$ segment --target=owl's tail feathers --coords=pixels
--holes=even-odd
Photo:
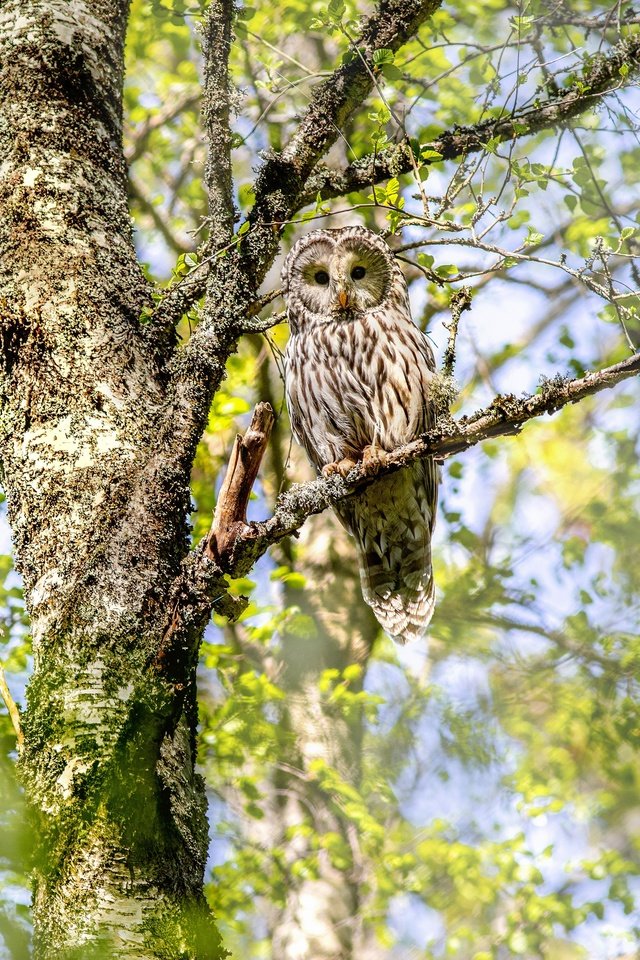
[[[364,599],[370,605],[377,620],[388,635],[397,643],[403,645],[408,642],[423,639],[434,612],[436,603],[434,578],[431,566],[421,572],[421,576],[411,583],[412,578],[394,590],[386,583],[376,583],[376,568],[368,565],[366,556],[360,556],[360,564],[361,586]]]

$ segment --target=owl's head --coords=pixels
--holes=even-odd
[[[341,318],[346,319],[381,306],[386,300],[399,273],[402,282],[402,275],[387,244],[375,233],[363,227],[356,226],[333,230],[317,230],[307,235],[296,243],[285,260],[282,275],[283,288],[288,301],[290,320],[299,325],[302,321],[322,323]]]

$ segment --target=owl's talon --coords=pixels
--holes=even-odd
[[[372,444],[365,447],[362,452],[362,470],[365,475],[375,474],[377,472],[381,459],[385,455],[383,450]]]
[[[349,458],[343,458],[342,460],[330,463],[323,466],[321,472],[324,477],[328,477],[335,474],[339,474],[343,479],[356,466],[356,462]]]

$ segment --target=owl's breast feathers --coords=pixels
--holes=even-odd
[[[427,430],[433,423],[433,407],[429,395],[436,367],[427,339],[411,320],[406,294],[401,288],[380,307],[346,320],[330,318],[308,325],[294,321],[286,355],[286,385],[288,406],[294,434],[317,468],[347,458],[359,460],[365,447],[373,444],[387,452]],[[336,513],[355,538],[363,594],[383,628],[400,644],[423,636],[434,612],[435,596],[431,557],[431,541],[437,502],[438,469],[431,459],[418,461],[365,489],[361,494],[336,505]]]
[[[407,315],[392,309],[372,311],[348,321],[334,320],[291,335],[286,353],[288,406],[294,434],[318,469],[328,463],[348,457],[357,459],[365,447],[372,444],[389,451],[423,433],[433,422],[429,391],[434,369],[433,354],[426,338]]]

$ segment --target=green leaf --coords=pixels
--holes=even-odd
[[[374,65],[381,66],[384,64],[394,64],[395,55],[393,50],[386,48],[382,48],[374,51],[372,57]]]

